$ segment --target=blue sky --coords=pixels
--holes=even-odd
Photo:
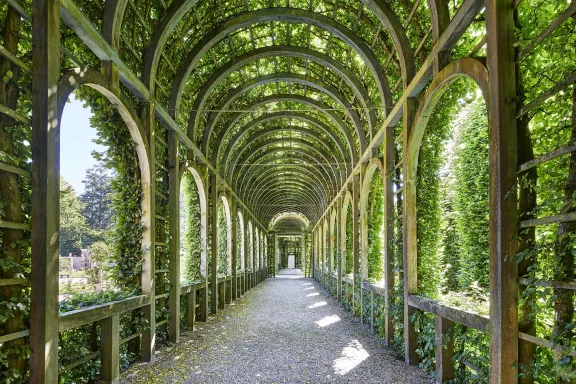
[[[96,130],[90,126],[89,120],[92,115],[91,108],[84,108],[82,102],[74,98],[74,94],[72,94],[64,110],[60,134],[61,162],[61,174],[67,182],[71,184],[78,195],[84,191],[84,186],[82,182],[86,174],[86,170],[94,165],[96,161],[91,155],[92,150],[102,151],[106,148],[96,144],[92,141],[97,137]]]

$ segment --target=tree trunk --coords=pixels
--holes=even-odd
[[[559,223],[556,241],[554,245],[554,250],[556,258],[556,266],[554,276],[554,280],[559,281],[568,281],[570,282],[574,280],[574,262],[573,255],[574,241],[573,239],[576,234],[576,221]],[[573,296],[573,290],[558,289],[554,288],[553,292],[556,298],[555,305],[555,315],[553,332],[560,345],[570,346],[573,335],[572,330],[565,328],[572,322],[574,309]],[[567,182],[564,191],[564,204],[562,209],[562,213],[576,212],[576,208],[574,207],[573,196],[576,191],[576,153],[572,152],[570,155],[570,161]],[[576,86],[573,86],[572,101],[571,143],[576,142]],[[556,379],[556,383],[569,383],[570,380],[558,375]],[[555,352],[555,358],[560,359],[566,357],[560,352]]]
[[[4,204],[2,219],[9,222],[23,223],[22,209],[22,201],[19,176],[13,173],[0,171],[0,199]],[[0,104],[4,105],[11,109],[16,111],[19,95],[17,80],[21,69],[4,57],[0,57],[0,78],[4,78],[11,70],[12,78],[6,83],[0,80]],[[20,230],[0,228],[2,242],[3,258],[12,259],[15,263],[20,264],[22,260],[22,251],[20,243],[24,233]],[[12,8],[8,7],[4,31],[3,30],[5,49],[16,55],[19,40],[20,24],[20,17]],[[9,158],[18,156],[15,150],[14,139],[8,128],[14,126],[16,122],[11,118],[2,114],[0,118],[0,153],[4,153]],[[25,328],[23,316],[19,312],[3,324],[3,334],[9,334],[20,331]],[[23,375],[26,370],[26,361],[22,354],[11,352],[8,356],[8,369],[17,371]],[[0,300],[10,301],[10,297],[21,297],[22,285],[9,285],[0,288]],[[0,279],[13,279],[16,269],[0,270]],[[5,344],[2,348],[9,348],[24,345],[24,339],[18,339]]]

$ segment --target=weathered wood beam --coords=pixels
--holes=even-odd
[[[58,0],[33,0],[32,27],[33,56],[32,63],[32,104],[34,108],[32,119],[32,138],[31,142],[32,154],[32,273],[31,291],[30,342],[31,353],[30,360],[30,381],[34,383],[58,383],[58,320],[59,218],[60,197],[59,140],[60,121],[54,118],[58,115],[58,83],[60,76],[60,5]]]
[[[517,200],[516,193],[509,193],[516,189],[517,181],[516,84],[515,67],[513,5],[507,0],[487,0],[485,13],[487,37],[487,65],[489,73],[490,96],[488,105],[490,139],[489,150],[490,185],[489,189],[490,241],[490,382],[511,383],[517,381],[518,343],[518,264],[515,257],[516,251],[517,221]]]

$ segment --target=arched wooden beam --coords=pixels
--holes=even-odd
[[[325,54],[309,49],[301,47],[283,45],[281,46],[269,46],[246,52],[238,57],[233,59],[218,69],[204,84],[198,93],[189,116],[188,124],[190,133],[192,127],[197,126],[199,118],[208,98],[216,87],[229,75],[256,60],[269,57],[281,56],[301,58],[318,63],[330,69],[340,76],[350,87],[365,109],[364,111],[369,127],[371,133],[376,126],[376,116],[373,105],[368,92],[362,83],[354,73],[332,58]],[[386,106],[393,104],[390,98],[389,100],[382,100],[382,104]]]
[[[144,56],[144,61],[142,71],[142,79],[145,86],[154,94],[155,83],[155,79],[160,58],[170,34],[174,30],[178,23],[188,12],[193,7],[200,1],[198,0],[174,0],[166,10],[163,16],[158,23],[151,37]]]
[[[360,201],[361,249],[362,249],[361,256],[361,275],[362,279],[368,279],[368,252],[369,248],[368,237],[368,212],[370,188],[374,175],[379,172],[382,182],[382,186],[385,187],[385,171],[382,163],[378,158],[373,158],[368,165],[363,178],[363,183],[361,187]]]
[[[192,163],[184,162],[180,164],[179,173],[178,193],[180,193],[180,188],[183,176],[187,171],[193,178],[198,192],[200,207],[201,239],[202,246],[201,253],[200,273],[203,278],[208,278],[207,272],[208,238],[208,228],[207,217],[208,213],[207,192],[201,175],[201,171]]]
[[[332,149],[325,140],[318,135],[317,132],[309,128],[296,126],[280,126],[278,127],[271,127],[253,132],[247,141],[243,142],[243,146],[234,152],[231,160],[229,161],[226,153],[222,159],[222,165],[225,166],[223,175],[227,175],[228,166],[233,170],[236,163],[246,149],[257,140],[268,134],[286,131],[287,132],[295,131],[306,135],[318,141],[330,152]],[[342,143],[338,139],[337,137],[333,137],[324,130],[329,128],[319,121],[312,123],[315,127],[320,127],[327,136],[332,138],[335,143],[341,157],[346,163],[346,174],[351,173],[351,167],[349,154],[345,150]]]
[[[318,207],[318,203],[320,198],[318,195],[314,195],[314,187],[307,183],[297,178],[293,177],[286,180],[286,182],[278,183],[278,180],[272,180],[268,187],[282,187],[282,186],[290,188],[293,192],[289,194],[282,190],[276,189],[271,191],[269,190],[262,192],[258,198],[258,202],[254,207],[259,214],[262,214],[265,209],[276,205],[270,202],[276,197],[281,197],[283,198],[292,197],[300,202],[300,204],[305,204],[311,207]]]
[[[243,118],[246,113],[254,112],[254,109],[267,104],[276,102],[289,101],[303,104],[311,107],[315,110],[324,114],[337,126],[347,139],[349,150],[352,154],[353,163],[356,164],[358,160],[358,150],[353,139],[350,131],[345,123],[335,111],[331,110],[329,106],[321,102],[306,96],[285,94],[273,94],[254,101],[245,107],[245,112],[235,113],[236,117],[219,133],[216,142],[216,148],[213,152],[212,158],[213,164],[216,164],[222,145],[224,139],[229,133],[233,131],[237,123]],[[359,137],[360,147],[360,152],[364,151],[366,147],[366,143],[365,136],[363,135]]]
[[[300,202],[298,198],[292,197],[283,196],[279,196],[271,201],[274,203],[270,205],[270,207],[262,212],[263,219],[269,219],[280,212],[287,210],[296,211],[300,212],[305,215],[309,217],[317,217],[319,214],[313,208],[307,207],[302,207],[302,203]]]
[[[331,97],[339,106],[347,111],[359,134],[365,135],[363,129],[362,123],[358,114],[345,96],[340,93],[337,89],[326,84],[320,80],[309,76],[290,73],[275,73],[268,75],[261,76],[249,80],[229,92],[222,100],[216,108],[216,111],[224,111],[239,97],[246,92],[258,86],[278,82],[284,82],[295,83],[308,86],[317,90]],[[220,112],[211,112],[208,117],[208,120],[205,127],[201,145],[201,149],[203,153],[207,153],[207,148],[210,141],[210,137],[213,131],[212,126],[215,124],[216,120],[221,114]],[[195,130],[188,132],[189,137],[194,140]]]
[[[258,189],[262,181],[274,176],[278,175],[278,172],[288,172],[297,173],[311,182],[315,183],[317,189],[326,195],[330,185],[325,184],[320,173],[316,168],[303,166],[301,167],[296,167],[288,165],[284,169],[280,171],[275,167],[271,167],[261,172],[249,177],[244,188],[243,189],[247,191],[252,191]],[[290,160],[290,157],[283,157],[282,160]],[[247,201],[251,196],[246,196]]]
[[[258,188],[254,189],[254,193],[251,197],[251,201],[255,209],[261,202],[260,200],[266,196],[266,194],[271,186],[280,184],[285,185],[286,181],[294,181],[301,185],[305,185],[308,189],[309,196],[318,206],[322,206],[323,197],[315,184],[308,179],[303,177],[301,173],[284,173],[281,178],[279,177],[269,177],[261,180],[258,184]],[[292,190],[283,192],[288,195],[296,194]]]
[[[304,215],[293,212],[287,212],[285,211],[273,217],[268,224],[268,228],[271,230],[275,229],[276,224],[284,220],[290,220],[297,221],[304,225],[306,228],[310,227],[310,222],[309,218]]]
[[[412,51],[410,43],[403,26],[393,11],[388,4],[389,0],[362,0],[363,3],[373,12],[380,22],[388,32],[397,52],[401,69],[404,87],[406,87],[415,75],[415,65]]]
[[[334,190],[337,188],[325,167],[321,165],[322,161],[314,154],[298,148],[273,148],[261,155],[259,159],[255,160],[254,164],[259,164],[265,161],[269,160],[268,156],[277,156],[278,152],[296,153],[308,160],[311,168],[314,168],[323,179],[323,185],[329,186],[329,190]],[[243,178],[249,181],[252,175],[260,170],[252,165],[247,169],[245,174],[239,176],[234,188],[238,191],[241,196],[245,196],[248,190],[245,186]],[[281,160],[282,158],[275,157],[271,160]]]
[[[105,39],[114,49],[118,51],[120,47],[120,40],[122,25],[127,4],[129,0],[106,0],[102,20],[102,34]]]
[[[417,260],[417,234],[416,183],[419,153],[426,128],[437,104],[443,95],[456,80],[465,77],[471,78],[478,86],[482,92],[486,105],[490,106],[489,91],[489,76],[488,71],[484,64],[478,60],[471,58],[463,58],[451,62],[435,77],[428,88],[415,118],[408,142],[408,150],[405,158],[406,164],[406,174],[404,182],[404,195],[406,209],[404,213],[406,219],[405,238],[404,243],[409,245],[405,251],[407,265],[415,271]],[[410,273],[410,286],[417,286],[417,273]],[[492,117],[488,114],[489,126]],[[490,147],[488,154],[492,155]]]
[[[337,186],[342,184],[344,177],[339,171],[338,167],[333,164],[337,162],[337,159],[331,155],[323,152],[313,144],[301,139],[291,138],[290,143],[298,144],[299,146],[304,148],[311,153],[317,154],[322,161],[321,166],[332,171],[327,173],[333,177],[333,184]],[[286,139],[275,139],[259,144],[258,147],[254,148],[250,154],[240,159],[240,164],[239,171],[235,173],[234,181],[243,176],[243,169],[245,168],[245,164],[249,162],[252,158],[262,150],[267,148],[286,143]],[[292,149],[289,147],[276,147],[283,149],[284,151]],[[238,184],[234,183],[235,187]]]
[[[66,103],[72,92],[81,86],[88,86],[96,90],[109,100],[119,113],[136,145],[136,150],[140,172],[142,189],[141,206],[142,213],[141,220],[144,229],[141,240],[143,249],[150,249],[154,235],[150,229],[154,214],[151,210],[151,201],[154,197],[150,195],[152,176],[150,170],[150,164],[149,147],[143,127],[130,100],[121,93],[118,87],[112,85],[112,78],[90,68],[75,68],[64,72],[58,84],[58,107],[56,120],[61,122]],[[143,257],[149,260],[151,255],[145,250]],[[59,131],[61,124],[56,124]]]
[[[307,10],[292,8],[268,8],[240,14],[224,22],[214,29],[206,33],[203,37],[189,52],[180,65],[179,71],[174,80],[169,105],[169,110],[178,110],[185,82],[193,69],[204,55],[218,42],[231,33],[245,27],[271,21],[280,21],[302,23],[314,26],[327,31],[347,43],[364,60],[365,64],[373,76],[378,87],[383,100],[392,100],[387,79],[377,58],[364,41],[347,28],[329,17]],[[386,107],[391,109],[392,105]]]
[[[343,158],[349,163],[353,158],[353,153],[349,153],[338,136],[333,133],[329,126],[314,117],[298,112],[273,112],[275,113],[265,114],[251,121],[237,130],[238,131],[227,144],[226,150],[219,163],[221,172],[225,177],[227,174],[226,170],[228,163],[228,158],[232,150],[234,150],[242,138],[249,133],[252,128],[268,121],[279,119],[293,119],[303,121],[308,123],[319,129],[333,141],[339,149]],[[218,157],[216,157],[214,163],[214,164],[218,164]],[[297,129],[301,127],[293,127],[290,129]],[[349,173],[351,169],[347,168],[347,172]],[[291,130],[286,128],[285,128],[285,130]],[[315,137],[319,140],[321,138]]]

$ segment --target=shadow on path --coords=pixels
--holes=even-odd
[[[199,323],[195,331],[182,333],[180,344],[163,348],[157,353],[155,362],[151,364],[137,364],[124,373],[121,382],[128,383],[431,383],[431,377],[417,367],[410,367],[395,358],[379,339],[372,335],[322,289],[317,282],[309,278],[304,278],[301,270],[281,270],[276,278],[268,279],[205,323]]]

